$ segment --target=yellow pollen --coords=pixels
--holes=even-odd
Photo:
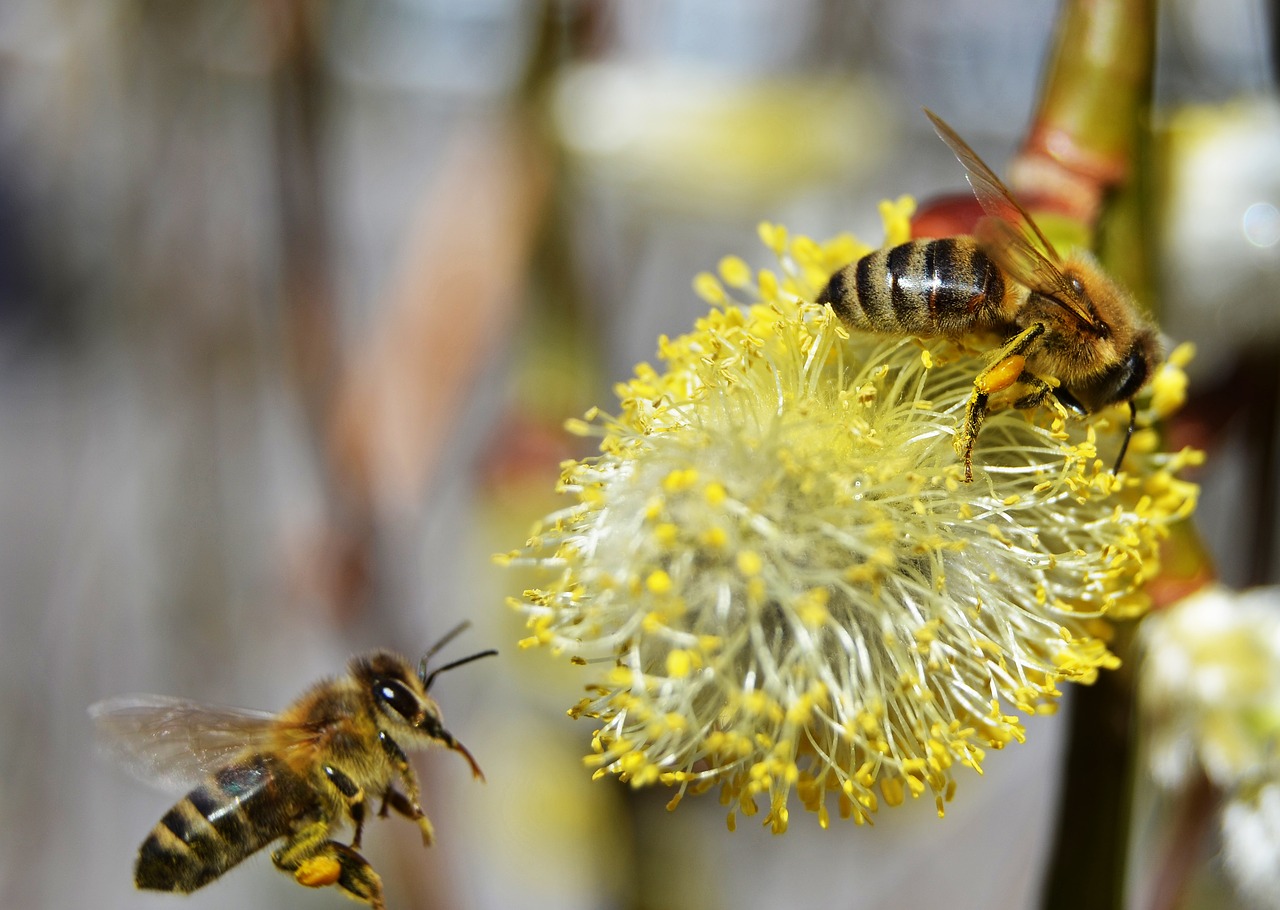
[[[616,402],[570,423],[572,431],[598,441],[597,454],[560,464],[557,485],[562,502],[501,560],[521,572],[539,572],[515,603],[529,625],[522,646],[539,646],[581,668],[586,684],[569,714],[594,719],[589,772],[639,786],[671,786],[670,808],[687,796],[716,793],[733,828],[739,815],[783,832],[794,797],[824,827],[836,816],[869,825],[881,808],[931,796],[938,814],[989,752],[1026,738],[1022,717],[1053,711],[1067,681],[1087,684],[1118,662],[1107,643],[1116,621],[1142,615],[1170,525],[1194,509],[1197,488],[1177,475],[1201,456],[1165,451],[1157,422],[1186,395],[1181,353],[1175,352],[1136,400],[1141,423],[1119,476],[1108,464],[1128,423],[1127,407],[1067,420],[1057,404],[1021,410],[1011,407],[1025,363],[1006,357],[986,378],[1009,395],[989,413],[972,451],[973,482],[954,446],[976,378],[996,358],[984,340],[896,338],[852,331],[817,297],[835,271],[872,249],[849,234],[820,243],[763,223],[759,236],[778,257],[773,268],[728,255],[693,284],[711,304],[688,332],[658,338],[655,360],[615,386]],[[903,197],[881,207],[888,245],[908,240],[913,201]]]
[[[295,878],[298,883],[308,887],[323,887],[331,885],[338,881],[342,871],[342,867],[338,860],[332,856],[326,855],[320,855],[306,858],[294,872]]]
[[[751,577],[758,575],[762,571],[764,562],[760,554],[752,550],[743,550],[738,555],[736,561],[737,568],[744,576]]]
[[[698,471],[692,468],[672,470],[663,481],[663,488],[668,492],[680,492],[692,488],[698,480]]]
[[[709,549],[717,550],[725,548],[728,541],[728,535],[724,528],[716,526],[702,531],[699,536],[699,542]]]
[[[788,235],[785,227],[767,222],[761,222],[758,226],[758,235],[765,246],[780,255],[786,250]]]
[[[719,266],[720,275],[724,282],[732,287],[744,288],[750,284],[752,275],[751,269],[744,260],[737,256],[730,255],[721,259]]]
[[[646,587],[651,593],[659,595],[669,593],[672,588],[672,580],[668,573],[664,570],[659,569],[650,573],[645,582]]]
[[[666,662],[668,677],[685,677],[694,669],[696,655],[686,650],[676,649],[668,653]]]
[[[728,297],[719,280],[713,274],[702,272],[695,277],[693,285],[695,292],[699,297],[708,303],[715,305],[722,305],[728,301]]]

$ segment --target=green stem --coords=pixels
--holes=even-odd
[[[1031,128],[1010,176],[1015,189],[1039,209],[1051,211],[1077,224],[1082,235],[1092,237],[1110,270],[1144,302],[1151,302],[1150,251],[1145,244],[1146,161],[1143,152],[1152,87],[1155,23],[1155,0],[1067,0],[1062,9],[1054,47]],[[1070,723],[1070,736],[1056,838],[1040,904],[1047,910],[1123,908],[1133,772],[1133,673],[1129,667],[1102,675],[1094,685],[1074,692]],[[1111,648],[1127,662],[1131,628],[1122,629]]]

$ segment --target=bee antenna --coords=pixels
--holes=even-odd
[[[1134,400],[1131,398],[1128,402],[1130,413],[1130,418],[1120,450],[1113,469],[1113,474],[1118,474],[1120,470],[1135,427],[1137,410]]]
[[[452,628],[433,644],[426,653],[423,658],[423,663],[447,645],[455,638],[470,627],[472,621],[468,620],[463,620]]]
[[[426,656],[419,666],[419,674],[422,679],[424,691],[429,691],[433,681],[440,673],[466,664],[479,659],[491,656],[496,656],[499,652],[495,649],[489,649],[449,663],[426,674]]]

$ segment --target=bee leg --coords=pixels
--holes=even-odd
[[[366,802],[364,792],[351,778],[341,771],[331,766],[326,765],[323,770],[328,779],[343,797],[347,804],[348,812],[355,827],[355,831],[352,842],[353,847],[360,847],[365,817]]]
[[[329,827],[325,822],[317,821],[294,834],[281,848],[272,854],[272,861],[281,870],[292,874],[299,884],[315,888],[335,885],[351,897],[367,904],[376,910],[385,910],[381,879],[366,860],[353,848],[328,839]]]
[[[404,784],[407,794],[401,794],[390,787],[384,795],[383,810],[389,805],[417,823],[421,832],[424,846],[431,846],[434,840],[434,830],[429,820],[419,805],[420,790],[416,776],[410,763],[404,752],[394,740],[384,732],[380,732],[379,737],[382,747]],[[399,806],[401,800],[408,806],[408,812]]]
[[[282,847],[272,853],[272,862],[280,869],[295,875],[300,882],[310,887],[318,887],[332,883],[338,879],[338,868],[331,864],[327,872],[323,863],[308,864],[312,858],[322,853],[325,844],[329,843],[329,827],[326,822],[316,821],[295,832]],[[328,881],[320,880],[331,875]]]
[[[395,789],[389,787],[384,796],[383,808],[393,808],[404,817],[416,822],[423,832],[424,846],[430,846],[434,837],[432,825],[419,805]]]
[[[1029,372],[1025,371],[1018,378],[1018,382],[1028,386],[1029,391],[1015,401],[1014,406],[1019,409],[1028,409],[1038,407],[1054,394],[1054,389],[1048,382]]]
[[[972,464],[972,453],[977,436],[985,419],[989,395],[975,388],[967,403],[964,419],[953,440],[953,447],[962,460],[965,474],[965,482],[973,482]]]
[[[338,888],[354,899],[368,904],[375,910],[385,910],[381,878],[364,857],[350,847],[330,841],[331,848],[336,854],[341,867],[341,873],[336,883]]]
[[[974,389],[967,403],[963,421],[954,438],[953,446],[965,465],[965,482],[972,482],[972,453],[976,440],[987,415],[990,395],[1005,390],[1019,381],[1025,373],[1026,355],[1045,330],[1044,323],[1034,323],[1008,341],[996,354],[992,363],[982,370],[974,380]]]

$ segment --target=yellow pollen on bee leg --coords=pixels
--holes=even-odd
[[[1001,391],[1010,387],[1018,380],[1025,368],[1026,358],[1021,355],[1010,355],[998,363],[993,365],[976,384],[983,393],[991,393]]]
[[[294,875],[297,882],[303,886],[316,888],[329,886],[338,881],[341,873],[341,865],[337,859],[328,855],[317,855],[304,860],[295,871]]]

